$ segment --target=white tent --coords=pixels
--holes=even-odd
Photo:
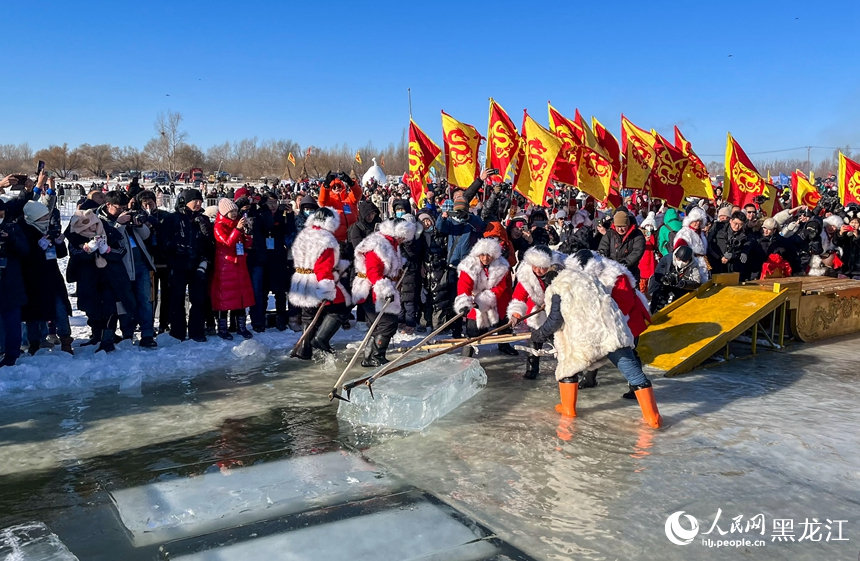
[[[377,183],[381,184],[385,184],[387,180],[386,176],[382,168],[377,165],[375,158],[372,158],[373,165],[371,166],[363,176],[361,182],[362,186],[366,186],[371,179],[375,179]]]

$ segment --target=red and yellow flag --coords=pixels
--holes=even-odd
[[[295,168],[296,164],[296,160],[291,151],[288,155],[288,160]]]
[[[742,207],[748,204],[758,204],[763,212],[768,216],[773,216],[776,197],[776,189],[765,181],[741,147],[729,133],[727,137],[727,144],[725,164],[724,196],[728,202]]]
[[[575,162],[575,156],[573,152],[584,143],[584,132],[579,124],[568,119],[555,109],[552,105],[548,103],[549,123],[550,129],[563,143],[563,149],[566,158]]]
[[[822,197],[817,189],[810,181],[800,170],[796,170],[791,177],[791,189],[794,206],[804,205],[810,208],[815,208]]]
[[[507,180],[509,172],[514,176],[514,172],[511,168],[515,161],[520,144],[520,136],[512,121],[504,109],[491,98],[490,102],[488,131],[487,138],[487,168],[497,168],[501,177]]]
[[[650,175],[648,185],[649,191],[652,197],[666,201],[667,205],[673,208],[678,209],[682,207],[685,193],[682,184],[683,174],[689,162],[688,158],[678,149],[658,133],[655,137],[655,162]]]
[[[604,201],[610,196],[613,173],[610,161],[601,153],[586,146],[580,146],[577,170],[577,187],[597,200]]]
[[[582,132],[581,143],[604,156],[607,160],[609,157],[599,142],[591,128],[585,121],[577,108],[575,114],[575,122],[576,124]]]
[[[683,178],[681,184],[684,189],[685,196],[704,198],[714,200],[713,188],[707,168],[700,158],[696,155],[692,149],[691,144],[682,134],[678,127],[675,125],[675,146],[690,160],[683,173]]]
[[[540,206],[544,205],[546,194],[558,163],[568,164],[562,154],[563,145],[561,140],[551,132],[543,127],[526,114],[523,126],[525,159],[528,168],[530,179],[528,186],[520,186],[520,192],[533,203]],[[575,178],[569,178],[568,182],[575,183]]]
[[[624,160],[622,165],[623,187],[631,189],[645,189],[656,159],[656,153],[655,149],[656,139],[654,135],[638,127],[631,122],[622,114],[621,118],[622,124],[622,143],[621,150],[624,156]]]
[[[613,134],[592,115],[592,126],[596,140],[608,159],[612,168],[613,172],[616,177],[620,176],[621,170],[621,152],[619,144]]]
[[[426,188],[430,165],[441,152],[440,148],[421,130],[415,122],[410,119],[408,156],[409,160],[409,170],[406,182],[409,187],[413,199],[420,206],[426,194]]]
[[[355,162],[361,165],[362,163],[361,154],[360,156],[360,151],[357,151],[355,155]]]
[[[851,203],[856,203],[860,204],[860,163],[853,161],[840,152],[839,154],[838,175],[837,181],[838,185],[838,191],[841,203],[845,206]]]
[[[442,111],[442,121],[444,140],[444,151],[447,168],[447,178],[450,185],[455,187],[466,188],[477,178],[479,173],[478,150],[482,137],[473,126],[458,121]]]

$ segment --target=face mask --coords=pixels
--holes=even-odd
[[[303,212],[304,216],[308,217],[311,216],[312,212],[311,210],[304,209]]]
[[[405,211],[399,210],[395,212],[395,216],[399,218],[401,218],[406,214]]]
[[[688,263],[675,259],[673,259],[673,263],[676,269],[683,269],[687,267]]]

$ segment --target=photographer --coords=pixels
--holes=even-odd
[[[693,250],[688,246],[680,246],[671,254],[666,255],[661,258],[649,283],[649,291],[651,295],[650,312],[654,314],[678,298],[689,292],[696,290],[702,283],[699,268],[695,260]]]
[[[853,279],[860,278],[860,234],[860,217],[855,215],[850,218],[849,224],[843,225],[836,239],[836,245],[840,248],[843,265],[840,272],[847,277]]]
[[[71,345],[73,341],[69,321],[72,311],[65,282],[59,269],[58,260],[68,256],[64,237],[59,231],[50,229],[51,221],[51,213],[45,205],[35,201],[27,201],[23,208],[23,219],[18,222],[26,238],[30,249],[29,253],[23,260],[23,276],[27,292],[27,302],[22,311],[22,319],[27,325],[29,352],[33,356],[39,349],[43,339],[42,329],[45,322],[54,321],[64,352],[72,353]]]
[[[170,292],[168,286],[169,277],[166,256],[166,247],[169,225],[171,221],[170,212],[159,209],[155,195],[152,191],[144,190],[135,197],[136,208],[147,213],[148,217],[147,221],[151,232],[149,237],[146,241],[146,245],[155,267],[155,273],[153,277],[153,296],[158,301],[153,301],[152,305],[154,318],[157,306],[159,321],[158,333],[163,333],[169,329],[170,321]]]
[[[167,228],[166,257],[169,274],[171,336],[182,341],[188,336],[196,342],[205,342],[206,297],[208,290],[207,275],[214,251],[214,242],[212,224],[202,211],[203,199],[201,192],[196,189],[186,189],[181,192],[175,203],[176,212],[172,214]],[[186,288],[190,305],[190,311],[186,321]]]
[[[361,187],[347,174],[343,172],[335,174],[329,170],[319,194],[318,201],[319,206],[332,208],[339,214],[340,223],[335,235],[338,242],[342,244],[347,241],[347,232],[350,226],[358,220],[358,202],[362,197]]]
[[[210,290],[212,308],[217,314],[218,336],[226,340],[234,339],[228,330],[228,312],[235,318],[238,334],[247,339],[254,337],[247,327],[246,308],[254,306],[254,293],[247,264],[247,251],[253,247],[252,222],[246,211],[241,214],[238,205],[226,198],[221,198],[218,204],[218,213],[214,228],[215,250],[215,265]]]
[[[145,244],[151,233],[148,223],[149,216],[146,212],[129,210],[129,196],[121,191],[111,191],[105,195],[105,204],[98,210],[98,216],[119,232],[122,236],[122,245],[124,250],[123,263],[134,294],[135,305],[133,310],[128,310],[121,319],[121,327],[123,339],[132,339],[136,324],[140,325],[141,337],[139,345],[144,348],[153,348],[157,346],[154,337],[154,323],[151,297],[152,291],[150,273],[155,271],[155,266]]]
[[[739,272],[741,283],[749,279],[749,268],[748,264],[751,248],[751,243],[748,239],[744,227],[747,220],[744,213],[738,212],[731,215],[729,222],[715,223],[709,233],[708,250],[708,260],[713,274]]]
[[[249,265],[255,303],[250,312],[253,332],[261,333],[265,331],[269,291],[274,294],[276,314],[276,328],[280,331],[287,330],[287,293],[290,281],[286,241],[295,237],[295,217],[290,206],[280,205],[274,194],[261,198],[260,208],[252,223],[253,245],[249,254]]]
[[[0,293],[4,297],[0,301],[0,324],[2,324],[5,337],[4,344],[5,354],[0,366],[14,366],[20,354],[21,340],[21,307],[27,303],[27,293],[25,287],[22,269],[22,259],[28,256],[30,250],[27,240],[18,224],[6,220],[6,213],[5,202],[0,198]]]
[[[620,209],[613,215],[613,223],[603,236],[598,251],[602,255],[625,266],[632,274],[637,283],[641,277],[640,273],[639,264],[645,252],[645,237],[635,224],[635,222],[631,222],[630,217],[626,210]]]

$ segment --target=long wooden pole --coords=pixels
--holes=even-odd
[[[294,348],[290,354],[290,357],[293,358],[298,356],[298,352],[301,346],[304,341],[309,335],[313,330],[322,315],[325,305],[328,302],[324,300],[321,303],[318,310],[315,315],[312,321],[297,342]]]

